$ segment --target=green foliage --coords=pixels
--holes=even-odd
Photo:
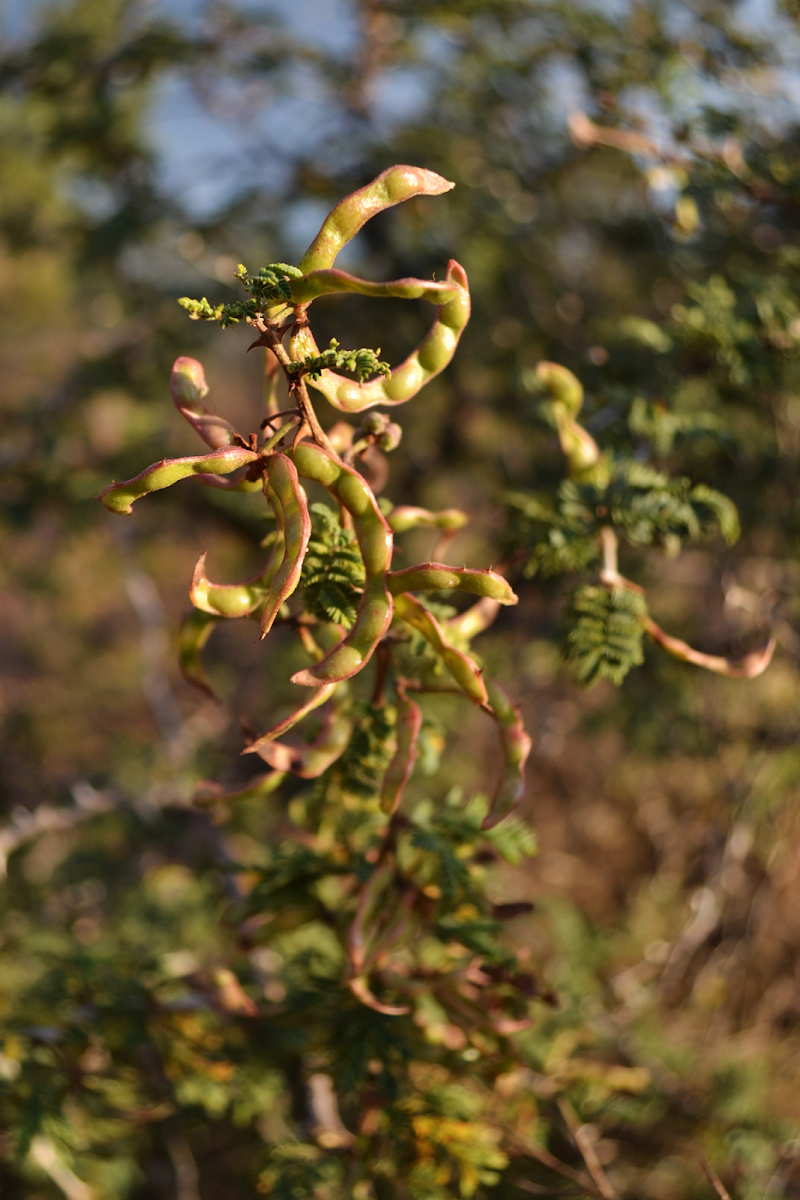
[[[591,687],[605,677],[618,686],[631,669],[643,661],[642,643],[643,631],[641,618],[647,614],[646,604],[642,596],[625,588],[584,585],[575,589],[570,595],[565,613],[562,636],[562,653],[566,661],[574,664],[576,681],[583,687]]]
[[[288,369],[292,375],[307,375],[313,379],[318,379],[323,371],[327,369],[349,371],[355,374],[359,383],[366,382],[371,375],[380,374],[386,377],[391,377],[391,369],[389,364],[380,360],[380,348],[376,351],[366,348],[355,350],[341,350],[337,339],[332,338],[329,347],[318,355],[306,356],[300,363],[291,363]]]
[[[244,265],[240,264],[234,275],[241,283],[251,299],[243,302],[221,303],[213,307],[205,297],[198,301],[187,297],[180,298],[178,302],[189,314],[192,320],[215,321],[224,329],[243,320],[250,321],[272,308],[286,306],[291,300],[290,279],[303,277],[297,267],[282,263],[274,263],[261,268],[257,275],[251,276]]]
[[[714,489],[684,478],[670,479],[665,473],[631,459],[615,459],[607,484],[581,483],[566,479],[558,488],[555,504],[545,496],[527,493],[507,493],[502,497],[510,510],[510,534],[512,549],[525,554],[525,571],[528,576],[583,572],[599,559],[598,533],[605,526],[611,526],[633,546],[647,546],[657,541],[673,552],[684,541],[706,540],[718,531],[729,545],[739,537],[739,519],[733,502]]]
[[[312,521],[312,532],[302,570],[301,583],[305,607],[309,613],[321,620],[340,624],[347,629],[352,627],[365,578],[363,562],[351,530],[342,528],[338,515],[328,506],[322,503],[315,503],[310,506]]]

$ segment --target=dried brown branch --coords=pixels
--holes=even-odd
[[[569,1100],[563,1097],[558,1099],[557,1104],[562,1115],[594,1181],[598,1191],[605,1200],[620,1200],[604,1172],[591,1139],[588,1135],[585,1126],[581,1124]]]
[[[708,1178],[721,1200],[731,1200],[730,1195],[717,1174],[712,1167],[705,1159],[701,1158],[700,1163]]]

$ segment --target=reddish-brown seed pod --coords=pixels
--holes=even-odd
[[[531,748],[531,739],[525,731],[520,711],[503,685],[493,680],[487,680],[488,704],[487,709],[497,722],[503,754],[503,767],[488,812],[482,823],[483,830],[491,829],[511,813],[518,805],[524,794],[525,786],[524,768]]]
[[[396,730],[397,747],[384,776],[380,798],[380,806],[383,812],[389,814],[394,813],[400,802],[405,787],[412,774],[417,754],[418,739],[422,724],[422,711],[415,701],[403,696],[399,706]]]

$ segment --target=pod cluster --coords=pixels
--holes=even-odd
[[[247,752],[258,754],[274,771],[314,779],[345,753],[353,731],[351,682],[383,647],[381,669],[397,697],[396,745],[378,793],[383,812],[394,813],[414,766],[423,714],[413,694],[452,689],[479,706],[496,722],[503,756],[503,770],[485,824],[488,829],[510,812],[522,796],[524,764],[530,745],[517,708],[500,685],[488,682],[469,652],[469,640],[489,624],[501,605],[515,604],[518,599],[501,573],[431,562],[392,571],[394,533],[418,527],[438,529],[447,542],[468,519],[457,509],[436,513],[412,506],[383,507],[355,463],[356,451],[369,442],[390,450],[401,432],[381,414],[370,414],[362,424],[366,437],[341,458],[325,435],[317,438],[303,406],[260,444],[254,434],[248,440],[206,406],[208,391],[201,363],[181,356],[172,370],[171,393],[175,406],[210,449],[202,456],[158,461],[127,482],[110,484],[98,498],[110,512],[128,513],[137,498],[193,476],[206,485],[262,491],[275,516],[275,532],[268,561],[259,573],[238,583],[215,583],[206,574],[206,554],[199,557],[189,590],[194,612],[184,620],[179,637],[180,664],[186,679],[210,693],[200,654],[216,623],[245,617],[258,620],[263,639],[278,621],[293,627],[311,661],[291,677],[292,683],[315,691],[292,715],[252,741]],[[444,281],[404,279],[381,285],[360,280],[332,267],[336,255],[372,215],[415,194],[440,194],[453,186],[431,172],[396,166],[334,208],[297,269],[279,263],[280,287],[271,278],[237,273],[257,303],[244,318],[257,326],[283,367],[292,397],[302,379],[344,412],[360,412],[378,405],[397,405],[409,399],[449,363],[469,314],[469,289],[463,268],[451,261]],[[427,299],[438,305],[436,321],[421,345],[394,371],[375,360],[382,374],[369,382],[363,378],[368,356],[353,362],[334,345],[321,356],[307,322],[306,309],[316,296],[339,292]],[[300,585],[312,524],[303,479],[325,487],[354,539],[364,568],[357,607],[352,623],[321,622],[292,600]],[[413,593],[463,591],[480,597],[472,610],[440,619]],[[324,705],[322,726],[315,741],[294,746],[281,739],[306,716]],[[433,657],[420,660],[420,671],[404,674],[403,648],[414,636],[423,640]],[[327,363],[353,365],[358,381],[338,374]]]

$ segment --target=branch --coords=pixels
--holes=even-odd
[[[618,1196],[605,1175],[591,1139],[587,1135],[585,1127],[580,1123],[570,1102],[565,1098],[558,1098],[557,1103],[560,1111],[595,1183],[599,1192],[605,1200],[619,1200]]]

